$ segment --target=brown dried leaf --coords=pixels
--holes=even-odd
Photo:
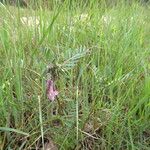
[[[51,140],[53,139],[49,139],[49,141],[45,143],[45,145],[44,149],[47,150],[58,150],[58,148],[54,142],[54,141]]]

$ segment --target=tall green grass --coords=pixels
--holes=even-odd
[[[150,139],[150,67],[149,49],[150,47],[150,20],[149,16],[150,12],[149,6],[144,6],[139,3],[135,2],[128,4],[123,1],[117,3],[113,6],[109,6],[103,1],[91,1],[87,4],[82,1],[79,4],[74,1],[64,1],[64,3],[55,3],[53,10],[45,9],[41,8],[34,10],[30,8],[19,8],[0,4],[0,79],[0,149],[36,149],[44,148],[47,141],[54,141],[57,145],[58,149],[103,149],[131,149],[144,150],[149,149]],[[55,79],[56,88],[59,92],[58,98],[54,102],[50,102],[46,96],[46,68],[52,63],[56,68],[53,75]],[[21,23],[21,17],[25,17],[36,16],[40,21],[37,26],[34,21],[33,26]]]

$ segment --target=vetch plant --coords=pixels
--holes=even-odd
[[[47,73],[46,90],[46,94],[49,100],[54,101],[58,94],[58,92],[55,87],[54,82],[54,81],[58,80],[59,73],[61,73],[67,71],[69,69],[74,69],[72,68],[76,65],[80,58],[84,57],[87,53],[88,52],[90,51],[84,48],[81,47],[78,49],[73,53],[73,52],[70,54],[66,56],[62,62],[58,64],[59,63],[54,62],[47,66]],[[57,61],[59,60],[54,60]]]

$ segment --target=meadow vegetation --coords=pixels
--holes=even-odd
[[[120,1],[114,5],[107,6],[106,2],[90,1],[88,4],[84,1],[79,3],[67,0],[61,3],[57,2],[53,4],[53,9],[40,7],[35,9],[29,7],[24,8],[0,4],[0,106],[0,149],[46,149],[53,146],[57,149],[68,150],[74,149],[101,150],[148,150],[150,146],[150,40],[150,9],[149,5],[144,5],[136,1],[128,3],[125,1]],[[49,77],[49,73],[54,79],[56,88],[59,93],[57,97],[53,102],[48,99],[46,93],[46,81]]]

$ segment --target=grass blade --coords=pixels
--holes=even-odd
[[[14,132],[18,134],[21,134],[27,136],[31,136],[29,134],[24,132],[17,129],[5,127],[0,127],[0,131],[9,132]]]

